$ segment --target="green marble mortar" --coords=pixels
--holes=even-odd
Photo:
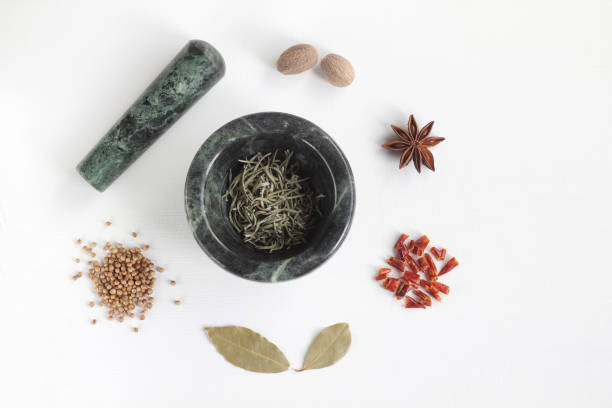
[[[188,172],[185,188],[185,207],[188,221],[195,238],[202,249],[220,266],[239,277],[260,282],[280,282],[298,278],[307,274],[322,264],[338,250],[349,231],[355,208],[355,184],[349,162],[335,141],[324,131],[312,122],[297,116],[281,112],[260,112],[238,118],[226,124],[213,133],[203,144],[195,155]],[[307,242],[292,248],[271,253],[259,250],[245,242],[229,221],[227,200],[223,197],[228,185],[230,169],[239,170],[239,160],[249,157],[258,152],[269,152],[291,150],[300,166],[300,175],[308,178],[313,190],[325,196],[320,202],[321,218],[307,236]]]
[[[190,40],[106,134],[77,166],[78,173],[97,190],[102,192],[109,186],[135,161],[175,122],[200,98],[222,78],[225,72],[225,64],[221,55],[212,45],[200,40]]]

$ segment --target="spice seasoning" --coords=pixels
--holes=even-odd
[[[430,251],[438,261],[442,261],[445,259],[446,255],[446,249],[444,248],[439,249],[435,247],[432,247],[431,246]]]
[[[436,145],[445,139],[441,137],[433,137],[429,136],[434,123],[433,121],[429,123],[419,131],[413,115],[410,115],[408,123],[408,132],[394,125],[390,126],[400,139],[381,145],[388,150],[403,150],[400,160],[400,169],[408,165],[412,160],[417,171],[421,173],[421,163],[433,171],[435,171],[433,154],[427,149]]]
[[[439,276],[443,275],[449,272],[457,266],[458,266],[458,261],[453,257],[446,263],[442,269],[439,274]]]
[[[229,186],[224,196],[228,200],[229,219],[235,230],[240,233],[245,243],[252,244],[255,248],[271,252],[293,247],[306,241],[306,232],[311,229],[320,214],[317,201],[324,196],[316,196],[309,186],[307,178],[300,177],[298,163],[292,160],[293,152],[285,151],[284,159],[277,158],[278,152],[266,154],[258,153],[247,159],[241,160],[242,168],[238,174],[229,176]]]
[[[459,264],[455,257],[451,258],[438,273],[438,267],[430,254],[425,252],[430,241],[426,234],[415,240],[410,240],[408,244],[405,243],[409,238],[407,234],[401,234],[393,248],[399,253],[399,257],[393,256],[386,260],[387,264],[398,270],[402,274],[397,278],[390,276],[391,268],[380,268],[374,280],[381,281],[383,288],[393,292],[398,300],[405,298],[405,308],[425,308],[432,305],[432,297],[438,301],[441,301],[440,293],[448,294],[450,290],[448,286],[437,281],[438,277],[447,273]],[[430,251],[438,261],[446,257],[446,249],[439,250],[433,246]],[[411,254],[420,257],[415,260]],[[423,273],[424,279],[418,274]]]
[[[382,280],[385,279],[391,270],[390,268],[382,268],[380,269],[379,269],[377,277],[374,279],[378,280]]]
[[[144,312],[151,308],[154,300],[151,296],[155,282],[154,273],[155,265],[143,255],[140,248],[125,249],[122,244],[113,245],[108,242],[103,246],[106,253],[102,261],[89,261],[88,277],[93,281],[95,293],[101,297],[98,304],[107,308],[107,315],[110,320],[117,319],[120,323],[127,317],[135,317],[135,308],[140,307],[140,312],[144,317]],[[73,278],[75,280],[83,274],[79,271]],[[86,245],[83,249],[96,256]],[[94,308],[95,302],[90,301],[89,306]],[[91,246],[97,245],[94,241]]]

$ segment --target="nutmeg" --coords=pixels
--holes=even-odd
[[[337,54],[327,54],[321,61],[321,69],[324,75],[331,84],[338,87],[345,87],[349,85],[353,82],[355,75],[354,69],[351,63],[345,58]]]
[[[312,45],[306,44],[297,44],[284,51],[277,60],[277,67],[278,71],[286,75],[291,75],[300,73],[310,69],[316,65],[318,58],[318,54],[316,50]]]

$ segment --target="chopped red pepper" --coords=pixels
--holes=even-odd
[[[403,272],[402,279],[413,282],[416,284],[418,284],[420,280],[420,276],[417,274],[407,270]]]
[[[413,273],[417,273],[421,270],[420,269],[418,265],[414,259],[406,252],[403,254],[403,258],[405,262]]]
[[[443,284],[439,282],[431,282],[432,287],[436,288],[436,289],[445,294],[449,294],[450,288],[448,285]]]
[[[429,267],[429,266],[425,258],[424,257],[420,257],[422,258],[417,259],[418,264],[421,270],[425,273],[428,271]]]
[[[424,309],[426,308],[425,305],[422,304],[418,302],[412,298],[408,296],[407,295],[405,299],[406,301],[405,308],[420,308]]]
[[[378,272],[378,274],[375,279],[377,280],[381,280],[386,278],[387,276],[391,271],[391,269],[389,268],[380,268]]]
[[[446,250],[445,248],[439,249],[435,247],[432,247],[431,246],[430,251],[438,261],[443,261],[445,258],[446,254]]]
[[[409,290],[410,289],[418,289],[420,284],[416,283],[412,281],[408,281]],[[420,283],[421,280],[419,280],[419,283]]]
[[[431,298],[426,294],[420,290],[414,290],[413,293],[420,298],[420,302],[428,306],[431,306],[432,304]]]
[[[415,241],[415,246],[420,249],[423,250],[425,250],[428,245],[430,241],[428,237],[425,234]]]
[[[441,293],[448,294],[450,290],[449,286],[436,281],[439,276],[447,273],[458,265],[458,261],[453,257],[445,264],[439,272],[434,259],[443,261],[446,257],[446,248],[429,247],[429,253],[426,253],[430,240],[425,234],[416,240],[411,240],[406,244],[409,237],[407,234],[401,234],[394,247],[400,255],[390,257],[386,260],[387,264],[401,272],[401,278],[396,278],[388,276],[392,273],[392,268],[385,267],[380,269],[375,279],[381,281],[383,287],[392,292],[398,300],[405,297],[405,308],[425,308],[432,305],[432,297],[441,302]]]
[[[402,272],[405,270],[405,265],[403,261],[395,257],[391,257],[386,260],[387,264],[394,267],[398,269]]]
[[[408,283],[406,281],[400,280],[397,288],[395,292],[396,298],[399,300],[406,295],[407,291],[408,291],[409,287]]]
[[[394,292],[396,291],[399,283],[399,279],[395,278],[387,278],[382,282],[382,286],[388,290]]]
[[[435,288],[432,284],[432,282],[424,281],[426,280],[421,280],[421,287],[430,295],[436,299],[436,300],[441,301],[441,297],[439,295],[439,290]]]
[[[435,256],[437,260],[440,260],[441,252],[440,250],[435,247],[431,247],[430,250],[431,253]]]
[[[411,252],[413,250],[415,243],[415,241],[414,240],[410,240],[408,245],[407,248],[408,252]]]
[[[425,289],[431,286],[432,282],[428,281],[424,279],[421,279],[419,283],[420,287],[425,288]]]
[[[401,253],[403,248],[405,247],[404,244],[404,243],[408,238],[410,236],[406,235],[408,234],[402,233],[395,245],[395,249],[399,252]]]
[[[438,276],[441,276],[449,272],[457,266],[459,265],[459,264],[455,257],[453,257],[447,262],[441,270]]]
[[[428,269],[427,274],[430,280],[436,280],[437,278],[437,268],[432,258],[427,252],[424,256],[424,257],[428,265]]]

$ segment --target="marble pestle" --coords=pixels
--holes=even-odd
[[[201,40],[190,40],[140,96],[77,166],[77,170],[86,181],[99,191],[103,191],[110,185],[201,97],[221,79],[225,72],[225,64],[221,54],[211,45]]]

